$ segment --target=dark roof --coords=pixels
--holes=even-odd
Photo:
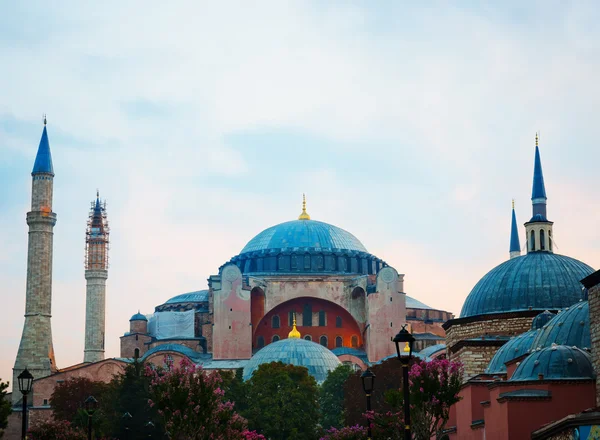
[[[54,174],[51,153],[49,143],[46,126],[44,126],[42,136],[39,145],[33,169],[32,171],[32,175],[40,173],[55,175]]]
[[[557,315],[553,313],[547,310],[546,310],[535,317],[532,322],[532,328],[533,330],[540,329],[543,327],[551,320]]]
[[[164,304],[169,304],[186,303],[190,302],[192,303],[207,302],[208,298],[209,290],[202,290],[198,291],[190,292],[181,294],[167,300]]]
[[[546,194],[544,180],[541,163],[540,155],[538,146],[536,145],[535,155],[534,172],[532,191],[532,199],[546,198]]]
[[[139,312],[135,314],[130,318],[130,321],[148,321],[148,320],[145,315],[144,315]]]
[[[578,348],[561,345],[555,345],[532,353],[522,361],[513,374],[509,382],[544,380],[586,380],[593,379],[595,375],[590,355],[584,351]]]
[[[568,306],[582,299],[582,286],[580,280],[594,271],[591,267],[575,259],[565,256],[548,252],[531,252],[525,255],[513,258],[499,265],[486,274],[475,286],[466,299],[461,312],[460,318],[487,314],[532,310],[557,310]]]
[[[288,248],[315,249],[339,249],[352,250],[360,252],[368,252],[362,244],[354,235],[336,226],[318,221],[312,220],[293,220],[273,226],[265,230],[260,233],[247,243],[240,253],[254,252],[258,251],[267,250]]]
[[[581,301],[560,312],[545,325],[536,336],[532,343],[532,349],[539,349],[549,347],[553,344],[559,344],[578,347],[582,349],[591,349],[591,341],[589,306],[589,301]]]
[[[512,213],[511,230],[510,243],[510,247],[509,252],[520,252],[521,249],[520,244],[517,224],[515,211],[513,206]]]
[[[485,371],[485,374],[493,374],[506,373],[506,363],[523,355],[529,352],[531,348],[533,340],[539,332],[538,330],[532,330],[512,338],[505,344],[498,349]]]

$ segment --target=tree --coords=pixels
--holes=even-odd
[[[353,372],[351,367],[346,365],[339,365],[336,369],[330,372],[325,380],[320,387],[319,392],[319,404],[321,412],[321,424],[325,429],[330,427],[339,428],[344,425],[344,384],[348,378]]]
[[[149,390],[149,406],[155,409],[171,439],[218,440],[259,439],[263,437],[247,430],[247,421],[233,410],[233,403],[227,401],[223,398],[224,392],[221,387],[222,380],[218,372],[207,373],[199,366],[192,364],[185,357],[178,366],[163,370],[147,368],[146,373],[151,379]]]
[[[86,440],[87,437],[84,431],[79,428],[72,426],[70,422],[63,420],[52,420],[50,421],[44,421],[36,424],[29,429],[27,437],[30,440]]]
[[[242,414],[247,418],[250,428],[256,430],[272,440],[292,440],[296,439],[311,440],[317,437],[317,426],[319,418],[318,405],[318,390],[316,382],[305,367],[286,365],[279,361],[260,365],[247,383],[247,397],[248,407]]]
[[[95,381],[82,377],[68,379],[57,385],[51,396],[50,401],[54,418],[58,420],[63,420],[73,422],[83,407],[86,399],[91,395],[100,401],[104,400],[102,398],[108,387],[106,383]]]
[[[2,382],[0,379],[0,438],[4,435],[4,430],[8,424],[8,417],[12,411],[11,402],[7,398],[7,394],[6,390],[10,384],[7,382]]]
[[[234,403],[234,409],[240,414],[247,409],[247,389],[246,384],[243,380],[243,368],[240,368],[234,371],[226,370],[220,372],[222,383],[221,387],[224,392],[224,399],[233,403]]]

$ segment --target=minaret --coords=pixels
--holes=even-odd
[[[552,252],[553,248],[552,222],[547,219],[547,208],[546,204],[547,200],[541,162],[539,148],[539,138],[536,132],[536,141],[534,171],[532,193],[532,207],[533,215],[529,222],[525,223],[528,252],[535,252],[539,251]]]
[[[511,225],[510,248],[510,259],[517,257],[521,255],[520,244],[517,225],[515,210],[514,203],[514,199],[512,202],[512,221]]]
[[[92,202],[86,232],[85,277],[87,282],[86,287],[86,316],[85,335],[84,362],[96,362],[104,359],[105,331],[105,292],[108,273],[109,226],[106,216],[106,204],[101,204],[98,191],[96,201]]]
[[[21,339],[13,370],[13,385],[18,384],[17,377],[26,367],[36,379],[48,376],[57,370],[54,356],[51,327],[52,262],[53,258],[53,229],[58,216],[52,211],[54,174],[45,118],[44,116],[44,127],[32,173],[32,186],[31,211],[27,213],[26,220],[29,227],[26,290],[25,320]],[[12,394],[12,400],[15,404],[22,397],[18,390]]]

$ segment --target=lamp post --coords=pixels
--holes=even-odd
[[[413,344],[416,339],[406,329],[406,325],[404,325],[393,340],[395,344],[398,358],[402,364],[403,372],[404,411],[405,425],[405,440],[411,440],[410,417],[410,404],[409,381],[409,373],[408,368],[412,355]]]
[[[93,415],[96,410],[98,405],[98,401],[94,397],[90,395],[84,402],[85,410],[88,416],[88,440],[92,440],[92,425]]]
[[[151,438],[154,431],[155,426],[153,422],[152,421],[148,421],[145,426],[148,428],[148,437]]]
[[[376,375],[368,368],[362,373],[361,378],[363,387],[367,400],[367,411],[371,411],[371,396],[374,386]],[[371,440],[372,436],[371,429],[371,424],[368,420],[368,439]]]
[[[34,377],[27,368],[17,377],[19,390],[23,394],[22,405],[22,430],[21,439],[26,439],[27,423],[27,397],[32,389],[32,385]]]
[[[125,438],[129,438],[129,422],[131,421],[132,417],[132,416],[129,412],[125,412],[122,417],[122,418],[124,422]]]

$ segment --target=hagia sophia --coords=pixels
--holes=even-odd
[[[531,218],[524,224],[526,241],[521,248],[516,212],[513,204],[507,260],[485,274],[466,297],[459,317],[425,304],[404,292],[404,274],[368,251],[358,238],[342,228],[311,218],[304,198],[298,218],[266,228],[241,247],[241,251],[226,262],[216,261],[214,274],[194,292],[182,293],[149,310],[134,312],[121,339],[121,352],[118,358],[104,358],[105,306],[110,231],[106,206],[97,194],[90,211],[86,232],[86,302],[85,345],[81,364],[59,368],[54,356],[51,323],[53,229],[58,217],[52,210],[54,172],[47,129],[45,122],[32,173],[31,211],[27,213],[29,236],[25,323],[14,369],[13,380],[26,368],[35,376],[31,413],[44,418],[52,411],[48,401],[56,384],[75,376],[108,381],[129,363],[140,360],[161,366],[186,358],[208,370],[242,370],[246,380],[260,364],[275,361],[305,366],[320,384],[342,362],[359,371],[396,355],[392,337],[406,324],[414,336],[416,356],[426,361],[439,356],[462,362],[465,373],[460,402],[453,406],[446,434],[449,439],[590,438],[600,432],[600,383],[596,383],[600,366],[600,272],[574,258],[555,253],[553,226],[548,210],[538,135],[535,139]],[[20,392],[13,392],[14,418],[19,418]]]

